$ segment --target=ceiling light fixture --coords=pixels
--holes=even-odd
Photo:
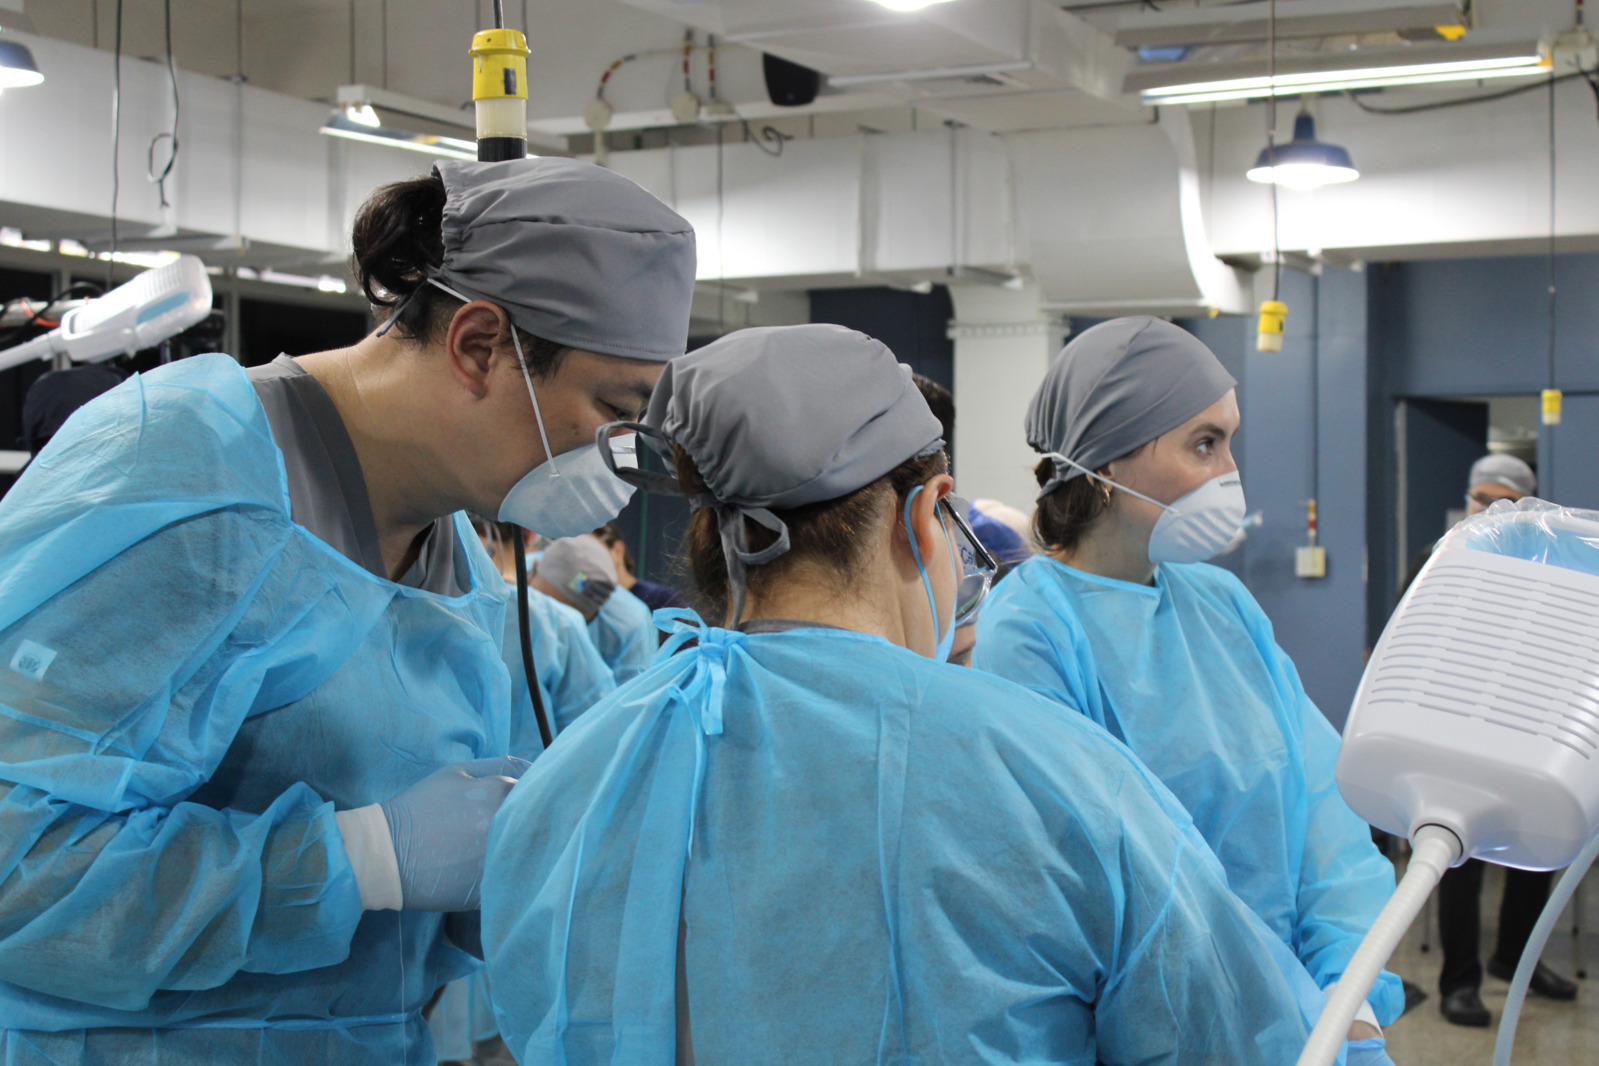
[[[406,131],[381,125],[371,108],[346,106],[334,110],[320,129],[321,134],[344,139],[452,158],[477,160],[475,141]]]
[[[42,83],[44,78],[29,48],[18,42],[0,40],[0,89],[28,87]]]
[[[1295,120],[1293,140],[1288,144],[1262,149],[1253,168],[1247,172],[1248,179],[1263,184],[1274,184],[1301,191],[1310,191],[1328,184],[1352,182],[1360,176],[1347,150],[1339,146],[1317,141],[1313,116],[1303,110]]]
[[[1264,73],[1264,60],[1148,64],[1127,74],[1123,89],[1140,93],[1144,105],[1206,104],[1259,98],[1502,78],[1547,75],[1550,65],[1549,51],[1534,40],[1492,41],[1477,33],[1472,41],[1432,46],[1386,48],[1278,59],[1276,75]]]
[[[936,4],[951,2],[953,0],[875,0],[873,1],[884,7],[897,12],[912,12],[921,10]]]

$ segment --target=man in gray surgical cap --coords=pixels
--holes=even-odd
[[[1205,563],[1238,536],[1245,511],[1241,479],[1230,448],[1242,422],[1231,376],[1203,343],[1175,325],[1145,316],[1100,323],[1071,341],[1047,374],[1027,413],[1026,438],[1041,454],[1035,530],[1046,551],[1018,567],[1000,586],[980,619],[974,664],[1051,698],[1062,711],[1085,714],[1121,738],[1182,802],[1228,872],[1230,883],[1325,989],[1338,979],[1395,886],[1391,866],[1374,847],[1367,827],[1341,800],[1332,777],[1340,738],[1305,693],[1293,663],[1274,640],[1271,624],[1252,596],[1232,573]],[[1379,1025],[1391,1022],[1404,1008],[1400,980],[1382,974],[1352,1031],[1351,1063],[1386,1063]]]
[[[1009,683],[943,662],[951,633],[980,605],[991,565],[953,499],[939,425],[904,367],[882,343],[835,325],[737,331],[669,366],[640,429],[646,468],[617,467],[642,487],[687,496],[694,511],[684,545],[693,578],[719,625],[685,613],[653,666],[594,707],[525,777],[498,817],[483,889],[484,936],[497,1016],[519,1062],[731,1063],[928,1061],[1277,1066],[1297,1053],[1307,1030],[1293,991],[1321,1000],[1302,968],[1228,890],[1220,870],[1175,803],[1104,731]]]
[[[464,514],[498,515],[552,535],[586,532],[615,516],[628,492],[595,455],[599,427],[642,411],[664,363],[684,350],[695,266],[690,226],[643,189],[603,169],[568,160],[441,164],[434,174],[377,190],[357,214],[352,268],[386,325],[353,345],[247,370],[227,354],[198,355],[142,374],[85,404],[40,453],[0,508],[0,655],[28,669],[0,671],[0,750],[11,787],[0,826],[6,892],[0,896],[0,1059],[66,1063],[310,1063],[429,1066],[438,1060],[420,1013],[437,988],[477,970],[475,923],[489,824],[526,762],[510,757],[512,692],[501,655],[507,591]]]

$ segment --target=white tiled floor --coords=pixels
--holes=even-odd
[[[1495,1019],[1489,1029],[1466,1029],[1448,1024],[1439,1013],[1437,983],[1442,962],[1436,934],[1436,904],[1423,915],[1432,922],[1431,949],[1423,953],[1422,919],[1412,928],[1388,967],[1424,989],[1429,998],[1388,1029],[1390,1055],[1397,1066],[1491,1066],[1498,1026],[1509,983],[1486,976],[1481,997]],[[1599,1062],[1599,871],[1591,871],[1582,888],[1582,919],[1592,930],[1583,934],[1588,975],[1575,1002],[1558,1003],[1529,996],[1518,1030],[1514,1062],[1528,1066],[1590,1066]],[[1572,930],[1572,907],[1568,909],[1543,956],[1546,963],[1567,976],[1576,976]],[[1490,866],[1485,882],[1482,902],[1484,951],[1492,951],[1503,882],[1502,872]]]

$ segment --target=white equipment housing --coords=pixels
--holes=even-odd
[[[1474,538],[1518,537],[1575,538],[1599,559],[1599,514],[1561,510],[1536,500],[1515,508],[1501,505],[1447,535],[1390,620],[1365,673],[1347,723],[1337,769],[1340,791],[1357,814],[1381,829],[1409,838],[1423,825],[1440,825],[1458,835],[1466,856],[1537,871],[1565,867],[1599,831],[1599,575],[1466,546]]]
[[[106,294],[64,313],[59,327],[24,344],[0,351],[0,371],[37,359],[47,360],[63,354],[76,362],[99,362],[153,347],[203,321],[212,312],[212,291],[203,261],[192,255],[183,255],[170,264],[147,270]]]

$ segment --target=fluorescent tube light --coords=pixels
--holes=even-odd
[[[464,139],[409,132],[379,125],[373,125],[350,114],[348,107],[335,110],[320,129],[322,134],[339,138],[452,158],[477,160],[477,149],[475,141]]]
[[[952,0],[873,0],[878,4],[893,11],[904,12],[911,12],[918,11],[935,4],[950,2]]]

